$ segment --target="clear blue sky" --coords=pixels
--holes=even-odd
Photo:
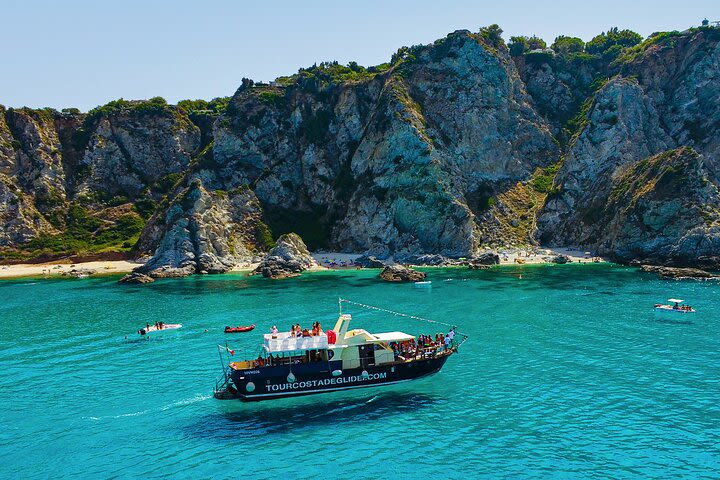
[[[632,29],[645,36],[660,30],[681,30],[700,23],[701,19],[720,20],[720,4],[717,0],[657,1],[614,0],[541,2],[504,0],[484,1],[363,0],[354,2],[301,0],[165,1],[0,0],[0,103],[10,106],[53,107],[78,107],[83,111],[116,98],[137,99],[160,95],[172,102],[186,98],[206,98],[233,94],[243,77],[266,81],[323,60],[355,61],[366,66],[384,62],[402,45],[428,43],[456,29],[478,30],[480,26],[496,23],[503,27],[505,39],[517,34],[538,35],[550,43],[559,34],[578,36],[586,40],[613,26]]]

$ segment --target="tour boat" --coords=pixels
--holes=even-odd
[[[671,298],[667,300],[670,304],[655,304],[654,308],[656,312],[669,312],[685,314],[690,313],[694,313],[697,311],[688,305],[683,304],[684,300],[680,299]]]
[[[162,324],[161,328],[153,324],[142,328],[137,332],[142,336],[146,335],[150,333],[160,333],[177,330],[183,326],[180,324]]]
[[[225,333],[238,333],[251,331],[255,328],[255,324],[253,324],[249,326],[240,326],[234,327],[226,326],[224,330]]]
[[[413,335],[397,331],[380,333],[371,333],[363,329],[350,329],[351,315],[342,313],[342,304],[346,303],[420,320],[438,322],[341,299],[339,316],[333,329],[313,336],[295,336],[288,332],[265,334],[259,356],[255,360],[230,361],[224,369],[223,375],[215,384],[214,397],[223,400],[258,401],[361,388],[395,384],[425,377],[440,371],[449,358],[468,337],[455,331],[454,325],[448,333],[449,341],[443,344],[435,344],[431,341],[420,343]],[[234,355],[235,351],[226,346],[218,346],[224,366],[223,352]]]

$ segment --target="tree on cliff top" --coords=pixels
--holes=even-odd
[[[603,32],[595,37],[584,46],[588,53],[601,56],[607,59],[614,59],[620,52],[624,48],[631,47],[641,43],[642,37],[637,33],[627,29],[620,30],[616,27],[612,27],[607,33]]]
[[[508,47],[512,56],[518,56],[530,51],[547,48],[547,44],[543,39],[534,35],[530,37],[526,36],[515,36],[511,37]]]
[[[555,52],[561,55],[565,55],[573,53],[580,53],[584,51],[585,45],[582,39],[575,37],[570,37],[562,35],[557,37],[551,47]]]

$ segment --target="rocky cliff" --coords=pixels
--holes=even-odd
[[[720,267],[715,212],[720,205],[716,190],[720,168],[717,131],[720,120],[720,30],[709,28],[655,35],[641,43],[623,32],[608,32],[582,47],[553,44],[553,50],[509,50],[494,26],[476,32],[458,31],[429,45],[400,49],[390,63],[368,68],[326,62],[266,85],[245,80],[232,98],[167,104],[160,97],[144,101],[115,101],[84,114],[74,110],[0,109],[0,253],[5,260],[79,253],[117,251],[153,257],[141,270],[155,277],[225,271],[268,250],[279,235],[297,231],[309,247],[400,257],[436,253],[451,257],[468,257],[487,247],[541,243],[585,248],[626,261],[635,259],[674,264]]]

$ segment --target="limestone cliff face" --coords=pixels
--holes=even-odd
[[[100,190],[111,196],[120,195],[130,198],[137,198],[145,188],[154,184],[167,175],[185,171],[189,165],[193,155],[199,151],[200,143],[200,130],[188,119],[169,109],[156,112],[114,112],[90,121],[86,128],[89,135],[89,140],[78,166],[81,173],[81,179],[77,189],[80,194]]]
[[[540,243],[587,248],[626,261],[639,258],[660,263],[716,265],[715,187],[720,177],[720,30],[708,28],[654,38],[610,61],[591,55],[556,58],[539,55],[511,58],[503,41],[488,32],[457,31],[431,44],[400,51],[391,64],[369,70],[329,65],[305,70],[267,86],[245,81],[222,110],[188,110],[157,98],[146,101],[115,101],[89,112],[0,108],[0,257],[116,250],[153,256],[142,270],[158,277],[222,271],[268,250],[279,235],[296,231],[311,249],[324,248],[403,258],[426,254],[468,258],[486,247]]]
[[[598,231],[602,231],[605,226],[599,223],[595,213],[603,209],[607,201],[616,171],[627,164],[676,146],[660,126],[659,114],[636,81],[617,77],[601,89],[588,116],[588,124],[572,145],[556,178],[556,182],[561,188],[560,194],[547,202],[545,209],[538,222],[543,243],[566,244],[569,238],[574,245],[597,245]]]
[[[139,243],[149,248],[157,244],[154,256],[136,271],[156,278],[182,276],[197,273],[221,273],[232,269],[238,262],[251,260],[253,253],[248,247],[253,245],[255,233],[260,216],[260,207],[254,194],[247,189],[228,193],[223,191],[207,191],[200,178],[193,178],[187,187],[180,189],[167,209],[159,212],[151,219]]]
[[[368,81],[316,89],[297,85],[282,89],[242,89],[234,96],[228,113],[216,123],[212,168],[224,179],[226,189],[246,183],[254,189],[273,227],[283,220],[285,229],[297,231],[312,244],[349,251],[368,251],[380,255],[435,252],[456,256],[472,255],[479,243],[477,224],[484,213],[483,201],[517,181],[528,178],[535,168],[555,161],[558,151],[546,124],[533,110],[516,70],[503,45],[498,50],[479,36],[463,30],[413,52],[413,57],[395,68]],[[318,238],[307,238],[304,231],[311,224]]]
[[[599,233],[600,244],[622,261],[638,260],[645,263],[660,263],[678,266],[698,265],[709,268],[717,268],[720,264],[720,196],[717,183],[706,168],[702,157],[688,146],[665,152],[626,166],[613,180],[613,187],[599,222],[606,224],[605,230]]]
[[[707,257],[702,263],[709,265],[715,256],[714,231],[695,226],[690,218],[697,210],[686,204],[687,212],[675,211],[674,228],[646,225],[642,228],[632,223],[623,226],[629,212],[613,209],[613,195],[618,182],[637,169],[638,162],[645,162],[659,154],[678,147],[691,147],[702,156],[695,162],[688,153],[666,157],[694,165],[683,169],[697,181],[716,183],[718,179],[717,109],[720,92],[720,52],[717,32],[711,30],[680,36],[672,41],[651,46],[620,67],[620,72],[596,93],[581,130],[571,143],[555,182],[557,190],[548,200],[538,219],[539,237],[542,243],[580,246],[627,261],[635,256],[649,258],[653,249],[657,249],[656,262],[691,264],[693,255]],[[705,192],[696,195],[692,201],[698,204],[705,202],[710,210],[717,206],[716,196]],[[676,194],[682,196],[687,185],[675,182]],[[648,185],[637,184],[635,188],[642,192]],[[665,212],[674,211],[674,206],[668,205]],[[659,205],[643,207],[658,210]],[[705,243],[697,241],[704,235]]]

